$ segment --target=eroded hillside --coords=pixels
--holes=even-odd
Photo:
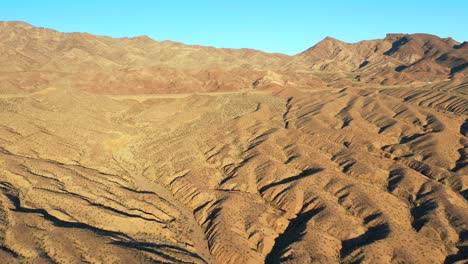
[[[64,88],[50,88],[27,96],[5,96],[1,98],[0,138],[2,259],[37,262],[137,262],[198,263],[325,262],[331,263],[356,261],[429,263],[460,260],[466,257],[467,203],[466,130],[467,96],[450,90],[372,89],[326,89],[311,91],[286,90],[278,94],[263,92],[183,96],[179,98],[143,97],[138,100],[119,97],[98,96]]]
[[[247,50],[227,50],[155,41],[148,38],[115,39],[78,33],[65,34],[20,23],[2,23],[0,27],[0,246],[0,260],[5,263],[454,263],[465,263],[468,258],[468,157],[468,80],[466,76],[466,44],[426,35],[389,35],[386,39],[349,44],[328,38],[306,52],[291,56]]]
[[[236,91],[253,88],[257,89],[290,88],[308,89],[312,87],[343,86],[361,86],[369,83],[375,85],[402,85],[421,86],[447,80],[459,80],[465,78],[468,61],[468,47],[465,42],[461,43],[449,38],[444,39],[436,36],[424,34],[389,34],[383,39],[362,41],[357,43],[347,43],[328,37],[309,49],[294,56],[263,52],[250,49],[225,49],[183,44],[170,41],[157,41],[145,36],[130,38],[114,38],[83,33],[64,33],[49,29],[35,27],[23,22],[0,22],[0,93],[12,93],[36,91],[53,86],[65,85],[93,93],[104,94],[143,94]]]

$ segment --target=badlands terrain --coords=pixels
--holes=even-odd
[[[389,34],[384,39],[364,41],[351,44],[328,38],[298,55],[271,54],[249,49],[222,49],[153,40],[147,37],[113,38],[82,33],[63,33],[18,22],[0,22],[0,262],[5,263],[466,263],[468,256],[468,44],[424,34]]]

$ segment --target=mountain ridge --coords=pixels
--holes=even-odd
[[[258,89],[279,88],[287,86],[303,89],[313,86],[322,87],[338,82],[353,86],[355,82],[360,82],[383,85],[395,85],[408,84],[423,85],[430,82],[438,82],[456,78],[464,78],[468,55],[465,42],[461,43],[449,38],[444,39],[428,34],[387,34],[384,39],[366,40],[354,43],[347,43],[331,37],[327,37],[307,50],[292,56],[278,53],[269,53],[253,49],[235,49],[186,44],[172,41],[158,41],[146,36],[115,38],[84,33],[64,33],[51,29],[35,27],[24,22],[0,22],[0,58],[4,63],[0,65],[0,84],[3,84],[1,92],[25,92],[39,90],[58,83],[65,77],[69,84],[93,93],[117,94],[133,94],[230,91],[254,88]],[[274,82],[266,81],[272,73],[276,76]],[[336,76],[329,76],[333,72]]]

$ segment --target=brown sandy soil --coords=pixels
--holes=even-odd
[[[372,262],[441,263],[466,257],[466,232],[468,224],[466,151],[468,147],[466,132],[467,97],[463,94],[436,90],[388,89],[361,89],[357,88],[320,90],[314,92],[284,91],[280,94],[254,93],[195,95],[178,98],[150,98],[144,101],[124,98],[118,100],[64,88],[46,90],[23,97],[5,97],[0,100],[0,139],[2,255],[6,258],[34,262],[145,262],[254,263],[282,261],[296,263],[312,262],[349,263],[359,260]]]
[[[205,52],[225,54],[234,61],[223,62],[217,72],[222,77],[216,86],[204,86],[179,74],[184,58],[178,61],[176,78],[166,66],[158,69],[165,82],[172,78],[188,84],[178,95],[164,95],[169,86],[153,86],[152,82],[135,90],[105,82],[82,86],[72,68],[78,67],[74,58],[68,62],[67,74],[46,72],[60,63],[36,49],[44,43],[27,40],[28,54],[21,47],[25,61],[12,60],[3,67],[16,67],[25,73],[2,73],[0,104],[0,258],[3,263],[356,263],[466,263],[468,251],[468,81],[465,68],[451,75],[449,62],[454,55],[458,64],[467,55],[460,43],[440,40],[453,46],[443,64],[426,52],[429,68],[445,69],[429,83],[416,72],[397,72],[391,82],[365,82],[365,78],[377,72],[362,72],[363,80],[355,81],[352,65],[360,62],[354,59],[341,69],[339,61],[346,61],[347,56],[335,61],[335,72],[313,67],[322,60],[315,54],[313,62],[305,57],[309,52],[292,57],[247,50],[221,50],[203,47],[192,47],[200,57],[188,56],[205,68]],[[175,43],[158,43],[146,38],[116,40],[88,35],[96,49],[108,42],[177,47],[169,57],[186,54]],[[21,29],[36,31],[23,36],[28,39],[48,31],[59,47],[84,47],[69,38],[81,36],[14,24]],[[94,56],[88,61],[98,63],[104,80],[117,71],[103,56],[99,61]],[[228,65],[247,63],[261,74],[239,74],[240,68],[230,72]],[[406,53],[419,54],[419,37],[411,35],[406,43],[415,42],[414,47],[397,47]],[[138,52],[127,47],[128,62],[150,59],[152,52],[135,57]],[[389,35],[383,50],[392,49],[393,35]],[[31,86],[28,81],[35,76],[44,78]],[[28,61],[43,58],[41,66]],[[210,82],[219,77],[207,76]],[[8,42],[2,37],[2,48]],[[61,61],[71,54],[65,52]],[[121,78],[133,78],[131,73]],[[3,27],[0,34],[8,35]]]

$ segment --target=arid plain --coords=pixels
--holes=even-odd
[[[0,263],[466,263],[468,256],[468,44],[424,34],[389,34],[383,39],[349,44],[329,37],[295,57],[246,49],[224,49],[186,45],[170,41],[158,42],[147,37],[113,38],[82,33],[63,33],[18,22],[0,22]]]

